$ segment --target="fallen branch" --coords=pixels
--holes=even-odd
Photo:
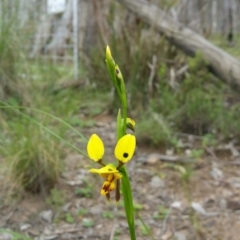
[[[168,40],[185,52],[187,54],[193,56],[199,51],[207,62],[211,70],[214,74],[233,87],[240,87],[240,61],[218,47],[208,41],[203,37],[192,30],[177,22],[160,9],[156,5],[152,4],[145,0],[117,0],[134,13],[141,19],[152,26],[157,30],[165,34]]]

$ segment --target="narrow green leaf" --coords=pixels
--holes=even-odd
[[[143,225],[148,234],[151,238],[153,240],[155,240],[149,227],[147,226],[142,218],[136,209],[134,209],[135,212],[137,216]]]
[[[128,175],[126,170],[125,167],[121,167],[120,170],[121,174],[122,172],[123,178],[121,179],[122,185],[122,190],[124,202],[124,205],[127,219],[130,233],[131,240],[136,240],[135,228],[134,217],[134,209],[133,205],[132,192],[130,183]]]
[[[4,106],[0,106],[0,108],[9,108],[13,110],[24,117],[32,122],[48,132],[52,135],[66,144],[71,147],[75,150],[83,155],[88,158],[88,155],[84,152],[79,149],[63,138],[50,129],[39,122],[33,118],[22,112],[18,109],[16,108],[18,107],[8,105],[2,101],[0,101],[2,103],[6,105]]]
[[[5,109],[9,108],[11,109],[15,108],[16,110],[23,109],[27,109],[33,111],[38,112],[51,117],[56,120],[62,123],[66,126],[72,130],[81,138],[85,141],[87,142],[88,141],[86,137],[79,132],[72,126],[60,118],[47,112],[34,108],[19,106],[14,106],[7,104],[4,102],[0,100],[0,104],[1,103],[5,106],[0,106],[0,108],[5,108]]]

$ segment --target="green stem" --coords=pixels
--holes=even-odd
[[[131,240],[136,240],[135,226],[134,219],[134,211],[132,193],[131,186],[127,171],[125,167],[122,167],[121,170],[120,170],[123,176],[121,182],[122,180],[122,190],[124,202],[125,211],[128,223],[130,234]]]
[[[130,233],[131,240],[136,240],[135,226],[134,219],[134,209],[133,202],[132,191],[130,182],[129,177],[127,171],[127,170],[124,166],[122,167],[121,168],[121,173],[123,174],[122,183],[122,190],[124,202],[124,205],[127,219]],[[123,122],[122,129],[123,137],[126,133],[127,113],[127,107],[126,94],[122,99],[123,118]]]
[[[127,134],[126,133],[126,129],[127,119],[127,107],[126,103],[125,106],[123,102],[122,104],[123,110],[123,129],[122,127],[123,135]]]

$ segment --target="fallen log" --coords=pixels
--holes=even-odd
[[[194,31],[186,27],[182,24],[176,21],[169,16],[159,8],[155,5],[145,0],[116,0],[125,6],[128,9],[134,13],[141,19],[152,26],[158,31],[162,32],[166,37],[169,41],[175,45],[188,55],[193,56],[199,51],[202,55],[208,64],[212,72],[221,79],[233,87],[237,87],[240,88],[240,61],[229,54],[220,48],[216,46]]]

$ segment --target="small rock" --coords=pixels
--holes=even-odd
[[[146,164],[147,163],[148,164],[155,164],[161,159],[159,154],[155,153],[154,154],[150,154],[147,158]]]
[[[40,231],[39,229],[32,227],[28,230],[28,233],[34,236],[39,236],[41,232]]]
[[[228,208],[235,211],[238,210],[240,210],[240,203],[237,201],[229,201],[231,200],[227,201],[227,208]]]
[[[207,228],[211,228],[215,227],[216,223],[216,221],[215,220],[212,220],[204,222],[203,226]]]
[[[39,238],[36,239],[40,240],[52,240],[60,238],[59,237],[59,235],[53,234],[49,235],[40,235]]]
[[[146,163],[147,159],[145,156],[141,156],[139,157],[138,157],[136,161],[144,164]]]
[[[180,148],[184,147],[184,144],[182,140],[180,138],[177,143],[177,147]]]
[[[226,199],[234,197],[233,196],[233,192],[231,190],[227,189],[222,189],[221,194],[222,197]]]
[[[224,177],[223,173],[220,169],[216,168],[213,168],[211,172],[210,173],[210,174],[214,180],[218,180],[218,181],[223,179]]]
[[[13,236],[9,233],[0,233],[0,240],[9,240],[13,239]]]
[[[110,128],[115,129],[116,129],[116,122],[114,121],[110,123]]]
[[[45,211],[44,211],[40,213],[40,217],[47,222],[50,223],[52,222],[53,214],[52,210],[47,210]]]
[[[165,183],[164,182],[160,177],[156,176],[154,176],[151,180],[150,185],[152,186],[150,187],[157,188],[161,188],[165,187]]]
[[[58,239],[59,237],[59,236],[55,234],[50,234],[52,235],[45,236],[44,240],[49,240]]]
[[[191,157],[192,153],[193,152],[189,149],[187,149],[186,148],[185,153],[187,157]]]
[[[191,205],[194,210],[199,213],[203,215],[206,215],[206,212],[204,208],[203,208],[201,204],[194,202],[192,202]]]
[[[174,152],[174,149],[172,147],[171,149],[167,149],[166,151],[166,155],[171,156],[173,156]]]
[[[153,175],[151,171],[148,169],[137,168],[135,171],[135,173],[140,174],[151,175],[149,176]]]
[[[186,240],[186,237],[183,233],[179,232],[175,232],[174,235],[174,239],[179,240]]]
[[[208,195],[210,196],[206,196],[205,201],[205,203],[208,203],[215,202],[216,198],[217,197],[213,194]]]
[[[119,226],[124,228],[128,228],[128,225],[126,221],[120,221],[119,224]]]
[[[80,175],[88,175],[89,173],[89,171],[85,169],[81,168],[79,170],[78,168],[78,172]],[[86,176],[82,176],[84,177]]]
[[[83,184],[83,180],[81,179],[79,179],[75,181],[66,181],[66,185],[67,184],[71,186],[78,186]]]
[[[228,181],[232,187],[236,188],[240,188],[240,178],[238,177],[232,177],[228,179]]]
[[[148,211],[150,208],[150,206],[148,204],[144,204],[142,205],[143,209]]]
[[[172,235],[172,232],[170,230],[166,232],[161,238],[163,240],[167,240],[171,239]]]
[[[71,206],[73,204],[70,202],[66,204],[65,204],[62,209],[64,211],[62,212],[67,212]]]
[[[20,225],[20,231],[24,231],[30,228],[31,226],[31,225],[27,223],[25,224]]]
[[[111,142],[112,143],[115,139],[115,133],[110,133],[112,132],[108,133],[108,138]]]
[[[236,147],[235,147],[233,142],[230,143],[226,146],[228,146],[230,150],[232,155],[234,158],[239,157],[240,154]]]
[[[101,214],[102,210],[103,209],[99,206],[94,206],[90,208],[89,211],[90,213],[94,215],[99,214]]]
[[[86,231],[86,238],[84,239],[93,239],[93,237],[95,233],[94,229],[92,228],[88,228]]]
[[[177,201],[176,201],[172,203],[171,206],[173,208],[180,209],[181,207],[181,202]]]
[[[97,127],[108,127],[109,124],[105,122],[96,122],[95,125]]]
[[[96,229],[102,229],[103,225],[102,224],[98,224],[96,227]]]
[[[227,207],[227,200],[222,198],[222,199],[219,200],[219,207],[223,209],[226,209]]]
[[[54,229],[53,225],[47,224],[49,225],[45,226],[43,231],[41,232],[45,235],[51,235],[53,233]]]

